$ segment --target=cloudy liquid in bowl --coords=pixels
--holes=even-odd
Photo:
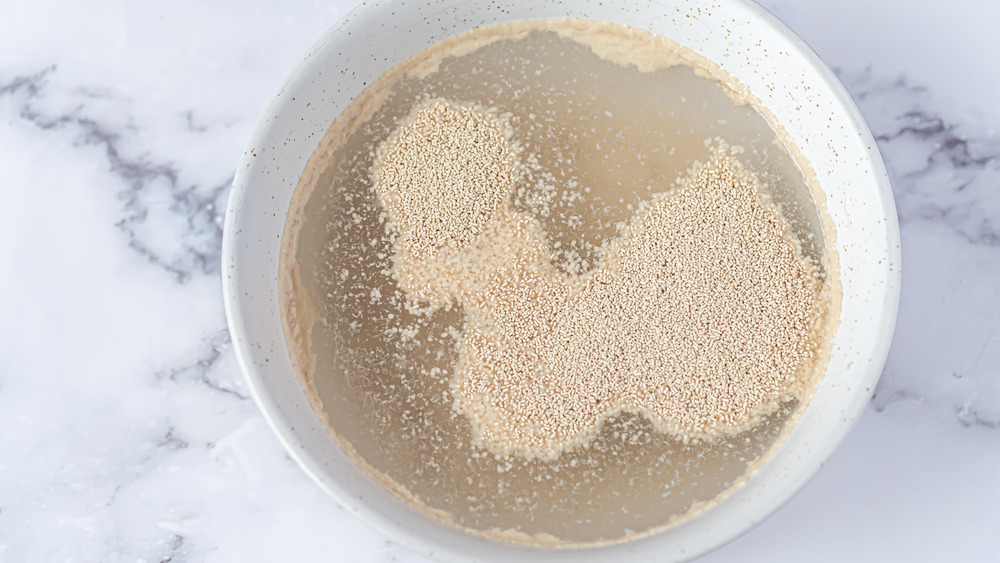
[[[567,275],[585,275],[600,263],[601,249],[654,193],[666,191],[695,161],[707,159],[714,139],[742,149],[740,159],[780,208],[804,254],[823,265],[826,249],[819,213],[802,172],[766,120],[750,104],[737,104],[717,80],[684,63],[650,70],[605,59],[584,42],[550,30],[562,25],[553,21],[526,23],[472,50],[462,41],[429,72],[425,68],[382,81],[366,115],[350,124],[332,127],[327,151],[309,162],[314,173],[296,196],[301,220],[285,235],[285,268],[295,263],[298,288],[282,287],[283,306],[313,309],[316,322],[300,328],[302,339],[289,338],[293,355],[311,358],[300,363],[332,432],[353,449],[365,469],[404,488],[410,499],[460,527],[514,541],[588,543],[620,540],[666,524],[715,499],[742,479],[775,443],[803,401],[789,401],[751,430],[711,442],[685,441],[659,431],[641,414],[621,413],[604,422],[591,442],[547,460],[497,455],[474,444],[470,419],[456,411],[449,385],[454,375],[463,320],[461,307],[421,312],[419,303],[408,303],[391,274],[393,247],[370,174],[376,149],[415,107],[428,98],[441,98],[494,109],[502,114],[529,172],[516,181],[510,208],[532,214],[543,227],[553,263]],[[621,28],[591,23],[593,33],[622,33]],[[638,44],[647,38],[632,31],[625,36]]]

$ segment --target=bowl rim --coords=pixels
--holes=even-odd
[[[441,560],[465,560],[471,553],[463,549],[434,543],[398,522],[390,520],[378,510],[355,500],[342,483],[329,479],[320,461],[312,452],[302,448],[275,400],[264,386],[264,375],[253,360],[252,343],[247,336],[247,309],[260,305],[241,298],[243,274],[236,265],[241,201],[248,196],[246,187],[253,183],[242,176],[250,169],[252,147],[263,145],[270,134],[269,116],[282,108],[280,95],[297,83],[309,60],[322,51],[327,43],[354,20],[363,20],[386,10],[391,2],[364,3],[351,10],[318,39],[287,74],[255,124],[235,174],[225,216],[222,241],[222,286],[227,322],[238,364],[245,377],[250,394],[266,422],[289,455],[322,489],[371,528],[408,548]],[[885,216],[887,264],[882,266],[886,280],[881,309],[872,312],[873,322],[884,327],[870,345],[870,363],[879,369],[869,368],[862,382],[868,385],[868,394],[859,393],[843,412],[843,423],[832,429],[819,446],[812,448],[811,459],[818,462],[799,468],[786,488],[790,491],[779,500],[762,506],[758,503],[757,518],[739,530],[721,530],[721,539],[710,546],[689,551],[683,558],[694,557],[715,549],[742,535],[772,514],[795,495],[817,472],[854,426],[864,411],[887,356],[898,309],[901,273],[898,224],[889,178],[876,143],[861,113],[836,75],[811,47],[771,12],[752,0],[720,0],[721,4],[729,4],[744,10],[791,43],[794,52],[829,88],[837,105],[848,117],[849,124],[868,147],[868,163]],[[569,554],[606,548],[589,547],[549,550],[496,542],[497,546],[523,551],[528,558],[557,553]],[[664,533],[656,532],[650,536],[607,546],[616,549],[663,537]],[[699,519],[700,514],[686,520],[685,524]]]

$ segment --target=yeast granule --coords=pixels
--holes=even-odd
[[[372,174],[376,193],[385,210],[394,247],[393,274],[409,300],[435,307],[461,306],[465,316],[452,388],[455,408],[470,418],[477,443],[495,453],[551,459],[594,438],[604,418],[626,411],[645,414],[659,430],[687,440],[712,440],[747,430],[785,401],[803,396],[816,352],[821,310],[819,267],[801,253],[778,209],[762,195],[758,180],[723,148],[716,148],[706,162],[694,165],[682,179],[639,209],[617,238],[604,246],[599,266],[576,276],[559,271],[552,263],[544,232],[532,215],[512,210],[508,200],[519,173],[518,151],[500,117],[484,109],[435,100],[418,108],[379,148]]]

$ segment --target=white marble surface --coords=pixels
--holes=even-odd
[[[0,561],[419,561],[358,522],[324,496],[286,456],[247,397],[227,336],[219,284],[220,219],[232,174],[255,118],[283,75],[307,47],[349,8],[350,1],[131,2],[5,1],[0,18],[0,291],[4,297],[0,317]],[[860,423],[818,476],[777,514],[746,535],[708,556],[704,561],[1000,561],[1000,309],[1000,79],[995,54],[1000,51],[1000,5],[990,0],[914,1],[898,0],[769,0],[766,4],[803,36],[840,74],[876,134],[894,182],[903,238],[904,281],[898,331],[878,392]]]

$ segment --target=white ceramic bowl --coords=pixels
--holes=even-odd
[[[439,39],[481,25],[528,18],[575,17],[621,23],[663,35],[716,62],[755,94],[775,116],[814,168],[835,228],[843,297],[841,315],[826,375],[793,432],[758,472],[714,507],[661,533],[611,546],[587,549],[586,561],[654,560],[670,561],[690,558],[721,545],[756,525],[788,499],[818,470],[863,411],[882,369],[895,321],[900,276],[897,222],[888,180],[872,136],[850,98],[829,68],[793,33],[763,8],[747,0],[579,1],[571,2],[443,0],[439,1],[367,3],[351,12],[306,53],[268,104],[251,137],[237,171],[225,221],[223,248],[224,295],[234,347],[256,403],[290,454],[319,485],[347,509],[397,543],[438,560],[578,560],[579,550],[549,550],[498,543],[449,527],[419,513],[374,482],[341,451],[307,401],[292,368],[281,325],[278,298],[279,246],[289,202],[305,163],[338,113],[366,86],[392,66]]]

